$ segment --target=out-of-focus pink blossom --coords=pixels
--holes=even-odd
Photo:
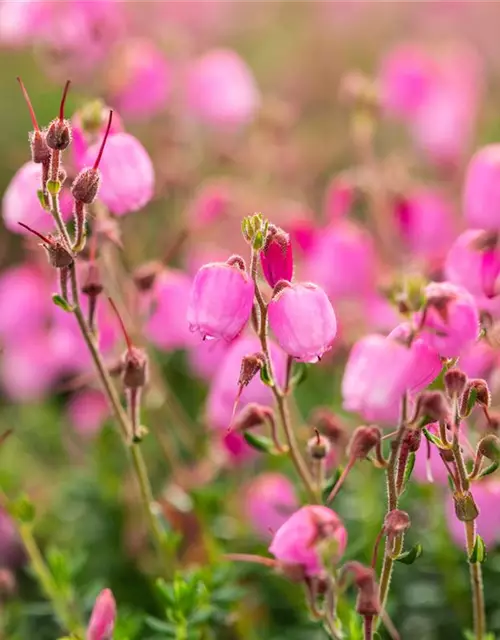
[[[213,379],[224,358],[225,354],[230,347],[230,344],[224,340],[210,340],[196,343],[189,348],[188,353],[188,358],[192,371],[199,377],[205,380],[209,381]]]
[[[207,414],[207,422],[210,427],[218,429],[226,429],[230,427],[234,404],[238,393],[238,383],[242,359],[246,356],[260,351],[260,341],[254,337],[242,337],[234,342],[228,350],[212,382],[207,400],[206,410]],[[272,405],[273,397],[271,390],[261,380],[259,376],[255,376],[248,385],[243,388],[238,405],[237,417],[240,411],[249,403],[256,403],[262,405]],[[282,385],[284,381],[286,362],[285,354],[271,341],[270,350],[274,373],[279,384]]]
[[[156,278],[153,290],[148,296],[153,307],[153,311],[147,321],[145,328],[146,335],[153,344],[164,350],[170,350],[181,349],[193,343],[195,338],[189,329],[187,317],[191,286],[191,279],[183,272],[172,269],[168,269],[159,274]]]
[[[108,124],[109,114],[109,108],[100,99],[86,105],[82,110],[75,112],[71,119],[72,137],[72,143],[69,149],[74,167],[77,171],[81,171],[85,167],[87,162],[93,162],[95,158],[91,159],[88,155],[89,146],[95,145],[94,149],[99,148],[102,142]],[[123,120],[115,110],[109,132],[110,137],[118,133],[124,132]]]
[[[195,230],[201,229],[214,222],[225,214],[231,202],[231,195],[229,186],[222,182],[214,182],[203,186],[192,201],[188,209],[188,216],[191,228]]]
[[[245,503],[244,508],[246,516],[255,531],[264,538],[270,538],[297,508],[298,502],[294,487],[290,480],[281,473],[263,473],[250,482],[246,488],[244,496]]]
[[[49,293],[43,274],[35,267],[27,264],[12,267],[2,272],[0,276],[0,307],[2,311],[0,315],[0,336],[4,342],[15,342],[32,333],[42,329],[47,318],[48,308],[51,302],[46,299]]]
[[[445,265],[445,271],[447,279],[454,284],[462,286],[475,296],[480,307],[484,307],[484,297],[492,298],[499,293],[498,279],[500,275],[500,247],[496,241],[490,246],[483,246],[484,231],[479,230],[467,230],[459,236],[448,253]]]
[[[100,429],[105,421],[109,416],[109,406],[105,396],[100,390],[88,389],[79,392],[72,397],[69,402],[67,408],[68,419],[72,427],[83,436],[88,437],[94,436]]]
[[[291,241],[289,234],[280,229],[273,226],[268,233],[268,236],[260,253],[262,270],[265,278],[269,285],[274,288],[279,280],[284,280],[291,281],[293,274],[293,258]]]
[[[172,70],[163,53],[150,40],[138,39],[128,39],[116,53],[116,63],[112,68],[110,76],[110,104],[116,107],[122,115],[132,118],[142,119],[150,117],[164,109],[172,91]]]
[[[192,331],[198,331],[204,339],[219,338],[230,341],[240,334],[248,321],[252,310],[254,291],[254,285],[248,274],[236,266],[225,263],[211,263],[201,268],[196,275],[191,290],[187,316],[187,321]]]
[[[269,325],[282,349],[290,356],[300,361],[307,362],[317,362],[331,347],[337,332],[337,322],[334,310],[325,292],[319,286],[309,283],[295,283],[284,286],[272,299],[268,306]]]
[[[247,462],[255,457],[256,451],[247,444],[242,434],[233,431],[228,433],[223,434],[221,442],[223,450],[225,452],[227,459],[228,466],[237,465]]]
[[[455,227],[453,210],[450,203],[439,193],[430,189],[419,189],[396,203],[394,212],[396,224],[400,234],[406,245],[414,255],[429,259],[444,257],[454,238]]]
[[[132,135],[125,133],[118,133],[109,137],[99,167],[102,176],[99,197],[112,213],[120,216],[143,208],[151,199],[153,195],[155,177],[152,161],[142,144]],[[99,151],[100,142],[88,148],[85,164],[92,167]]]
[[[97,596],[87,630],[87,640],[111,640],[112,638],[117,614],[116,607],[116,602],[110,589],[105,589]]]
[[[194,115],[207,124],[222,126],[239,126],[247,124],[252,120],[260,104],[260,95],[254,78],[251,71],[243,60],[234,51],[227,49],[217,49],[210,51],[193,63],[187,74],[187,104]]]
[[[343,406],[346,410],[358,413],[368,421],[387,423],[394,422],[398,418],[402,396],[407,391],[411,396],[422,390],[436,378],[441,369],[441,362],[437,354],[420,339],[414,340],[411,347],[407,347],[398,340],[406,336],[407,327],[403,326],[395,329],[392,335],[386,338],[375,334],[364,337],[353,346],[347,362],[342,383]]]
[[[477,532],[483,539],[487,547],[493,547],[496,543],[500,542],[500,512],[498,505],[500,498],[500,481],[496,479],[485,479],[472,485],[471,491],[479,511],[479,515],[476,520]],[[461,547],[465,546],[465,542],[464,523],[458,520],[456,516],[453,501],[450,494],[447,499],[446,510],[446,519],[451,536],[454,542]]]
[[[422,325],[421,337],[430,347],[438,352],[442,357],[451,358],[459,357],[463,351],[471,346],[478,337],[479,329],[479,314],[476,302],[471,294],[463,288],[447,282],[439,283],[432,282],[426,288],[425,293],[427,300],[426,310],[416,315],[416,323]]]
[[[481,229],[500,230],[500,144],[490,144],[476,152],[469,163],[465,177],[464,190],[464,212],[466,221],[470,227]]]
[[[14,233],[27,234],[26,230],[17,223],[22,222],[42,233],[54,231],[54,222],[49,212],[43,209],[37,196],[37,191],[41,189],[41,165],[30,162],[26,162],[16,173],[9,184],[3,196],[2,205],[2,215],[5,226]],[[68,193],[64,190],[61,196],[61,210],[66,221],[71,215],[71,198],[68,198]]]
[[[376,264],[373,240],[365,230],[350,222],[345,221],[337,224],[332,224],[317,233],[314,243],[307,255],[304,267],[305,278],[322,286],[329,296],[334,299],[346,297],[357,297],[373,291],[376,275]]]
[[[12,568],[18,565],[22,560],[24,554],[21,542],[14,523],[10,515],[4,509],[0,509],[0,568],[8,567]]]
[[[494,349],[485,341],[480,341],[474,343],[460,355],[459,368],[470,378],[487,378],[491,372],[498,358],[498,356]]]
[[[302,507],[286,520],[273,537],[269,550],[282,563],[301,565],[307,576],[319,575],[323,568],[320,552],[320,548],[323,544],[328,547],[332,562],[338,561],[344,553],[347,542],[347,532],[338,515],[326,506],[315,505]]]
[[[336,222],[346,217],[353,205],[355,193],[353,185],[348,182],[345,178],[336,176],[332,180],[328,186],[325,196],[324,207],[325,220],[329,222]]]

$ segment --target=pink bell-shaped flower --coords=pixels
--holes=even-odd
[[[491,477],[474,483],[471,489],[479,514],[475,521],[477,528],[477,532],[483,539],[487,547],[491,548],[500,541],[500,511],[498,508],[500,497],[500,481]],[[452,538],[455,543],[463,547],[465,543],[464,523],[458,520],[451,495],[450,495],[447,501],[446,508],[446,521]]]
[[[288,518],[278,530],[274,536],[269,549],[276,559],[286,564],[298,565],[302,567],[307,576],[314,576],[320,574],[323,569],[320,550],[322,546],[328,549],[328,554],[333,562],[338,561],[344,553],[347,542],[347,532],[342,522],[337,514],[327,507],[319,505],[310,505],[301,508]]]
[[[100,161],[99,167],[101,174],[99,197],[112,213],[119,216],[142,209],[152,199],[154,186],[154,171],[152,162],[147,152],[139,141],[132,135],[125,133],[117,133],[108,138],[105,152]],[[88,148],[86,164],[92,166],[99,152],[100,142]]]
[[[468,165],[465,177],[463,199],[464,212],[466,221],[469,226],[477,229],[500,230],[500,144],[491,144],[482,148],[474,154]]]
[[[293,257],[290,236],[281,229],[272,225],[269,230],[263,249],[260,253],[262,269],[264,275],[269,285],[274,288],[279,280],[286,280],[291,281],[293,274]]]
[[[187,317],[191,331],[198,331],[204,339],[222,339],[230,341],[240,334],[250,317],[252,309],[254,296],[254,283],[245,271],[234,263],[210,263],[202,267],[195,276],[191,291]]]
[[[293,284],[283,281],[282,286],[278,286],[268,307],[269,324],[281,348],[290,356],[300,361],[307,362],[317,362],[331,347],[337,332],[337,323],[335,313],[326,293],[317,285],[309,283],[299,283]]]
[[[117,613],[115,600],[110,589],[104,589],[97,597],[95,603],[87,630],[86,640],[112,640]]]
[[[471,294],[462,288],[447,282],[431,283],[426,287],[425,293],[427,299],[426,310],[416,314],[416,323],[422,327],[420,335],[430,347],[436,350],[442,357],[449,358],[459,357],[463,351],[472,345],[479,335],[479,314],[476,302]]]
[[[245,502],[244,507],[246,516],[253,528],[261,537],[266,538],[272,536],[298,507],[298,500],[292,482],[284,475],[277,473],[270,472],[259,475],[248,484],[245,490],[244,497]]]

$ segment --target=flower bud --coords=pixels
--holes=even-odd
[[[133,280],[138,290],[142,292],[150,291],[153,287],[156,279],[163,269],[163,265],[158,261],[151,261],[142,265],[135,270],[133,274]]]
[[[241,387],[247,386],[251,381],[260,371],[265,364],[265,356],[261,353],[255,353],[250,355],[246,355],[242,360],[238,384]]]
[[[288,355],[300,361],[307,362],[316,362],[331,348],[337,332],[337,323],[334,310],[325,292],[319,287],[310,283],[287,284],[280,289],[281,281],[276,285],[273,297],[268,307],[269,324],[281,347]]]
[[[463,493],[454,493],[453,496],[456,517],[463,522],[467,522],[474,521],[480,514],[470,490]]]
[[[469,415],[476,404],[483,408],[489,409],[491,402],[491,394],[488,386],[485,380],[481,379],[473,379],[468,381],[464,392],[462,398],[460,409],[460,413],[462,417],[466,417]]]
[[[74,258],[72,254],[67,250],[59,238],[53,237],[49,234],[45,236],[41,234],[27,225],[21,222],[17,223],[41,239],[43,248],[46,250],[49,262],[52,266],[58,269],[63,269],[73,264]]]
[[[248,274],[236,266],[225,263],[212,263],[203,266],[196,275],[193,282],[187,316],[191,331],[198,331],[204,339],[214,339],[221,338],[229,342],[239,335],[249,320],[253,306],[254,292],[254,284]]]
[[[87,640],[112,640],[113,633],[116,619],[116,604],[112,593],[110,589],[104,589],[98,596],[95,603],[87,630]]]
[[[378,589],[374,569],[367,567],[356,561],[350,561],[344,566],[343,571],[345,573],[350,572],[353,576],[354,582],[358,590],[358,594],[356,604],[356,612],[363,616],[372,617],[380,613],[380,604],[378,594]]]
[[[285,233],[282,229],[273,225],[269,225],[268,232],[264,245],[260,253],[261,263],[263,273],[269,285],[274,288],[279,280],[284,280],[291,281],[293,274],[293,261],[292,248],[289,234]]]
[[[500,144],[490,144],[477,151],[469,163],[465,177],[464,190],[464,207],[465,215],[468,225],[474,228],[485,229],[500,229],[500,207],[499,203],[500,193],[499,183],[500,177]]]
[[[331,447],[329,440],[325,437],[321,435],[317,431],[316,435],[309,439],[307,446],[307,451],[309,456],[314,460],[324,460],[328,455],[330,451]]]
[[[348,449],[350,459],[355,460],[361,460],[366,458],[368,454],[381,440],[381,433],[379,428],[375,426],[360,426],[354,431]]]
[[[409,514],[399,509],[392,509],[386,516],[384,522],[384,529],[388,536],[393,538],[407,531],[411,524]]]
[[[450,421],[451,417],[451,410],[447,401],[443,393],[439,391],[426,391],[419,394],[416,400],[414,415],[410,423],[415,424],[419,421],[433,422],[446,421]]]
[[[134,347],[127,349],[123,357],[123,363],[124,367],[122,376],[124,387],[130,389],[135,389],[143,387],[146,384],[148,375],[148,359],[144,350]]]
[[[20,77],[17,78],[29,110],[34,130],[29,135],[30,146],[32,158],[32,162],[39,164],[42,163],[48,163],[50,159],[51,153],[46,141],[46,133],[40,130],[37,121],[29,96]]]
[[[326,435],[330,442],[337,445],[344,445],[347,437],[345,428],[336,415],[329,409],[325,407],[318,407],[313,413],[309,420],[310,424],[318,429],[322,434]]]
[[[272,418],[272,410],[268,407],[262,406],[255,403],[251,403],[244,407],[235,419],[232,426],[233,430],[239,431],[243,431],[264,425],[271,416]]]
[[[479,453],[486,458],[494,462],[500,462],[500,439],[494,434],[486,434],[479,442],[477,448]]]
[[[444,376],[444,383],[447,395],[450,399],[456,397],[460,397],[463,393],[466,387],[467,381],[468,379],[466,374],[460,370],[455,368],[452,368],[447,371]]]
[[[409,453],[413,452],[413,453],[417,452],[420,447],[422,433],[420,429],[407,429],[404,435],[402,443],[402,447],[405,447]]]
[[[99,269],[97,265],[94,261],[88,262],[86,273],[82,287],[82,293],[90,297],[96,297],[102,293],[103,289],[102,278],[101,280]]]
[[[71,142],[71,130],[69,121],[64,119],[64,109],[67,93],[71,82],[67,80],[63,93],[60,105],[59,117],[51,122],[46,134],[46,143],[53,151],[62,151],[66,149]]]

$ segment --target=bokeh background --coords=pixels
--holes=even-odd
[[[75,2],[0,2],[0,189],[4,195],[18,169],[28,160],[29,115],[15,77],[22,76],[41,124],[56,116],[64,81],[73,80],[66,110],[77,118],[103,117],[95,99],[116,109],[125,129],[143,142],[155,169],[154,196],[143,209],[121,216],[94,211],[89,223],[102,240],[100,256],[105,288],[119,303],[134,339],[148,348],[153,370],[142,419],[150,432],[142,444],[166,526],[178,534],[181,572],[199,566],[206,584],[216,584],[207,632],[192,638],[287,640],[325,638],[320,626],[308,619],[301,588],[259,566],[224,564],[223,552],[266,553],[268,528],[250,507],[249,488],[265,473],[281,473],[296,483],[289,461],[252,453],[238,435],[226,436],[227,406],[206,409],[228,349],[195,343],[184,322],[190,280],[200,264],[236,253],[249,257],[240,232],[241,217],[259,211],[293,235],[297,273],[325,285],[339,315],[340,335],[332,354],[310,368],[297,391],[294,425],[303,444],[311,434],[311,414],[317,406],[329,407],[338,421],[337,454],[341,461],[344,438],[360,421],[343,410],[340,386],[346,353],[357,338],[369,331],[390,332],[398,316],[388,300],[398,278],[411,272],[439,278],[449,246],[462,228],[461,195],[464,168],[475,148],[498,139],[500,76],[498,45],[499,4],[492,2],[293,2],[289,1]],[[116,638],[155,640],[176,636],[151,578],[155,569],[127,460],[77,334],[49,298],[56,285],[36,242],[8,224],[0,227],[0,430],[14,429],[0,451],[0,486],[10,496],[28,495],[36,507],[36,538],[87,616],[100,588],[112,587],[120,609]],[[452,530],[447,480],[427,482],[423,459],[401,503],[413,520],[407,544],[421,543],[425,552],[414,565],[396,567],[388,609],[403,639],[459,638],[471,626],[468,570],[458,536]],[[8,515],[0,514],[0,637],[10,640],[53,640],[61,634],[28,568]],[[384,476],[367,462],[356,468],[335,504],[349,531],[348,557],[368,562],[385,510]],[[489,629],[500,634],[500,556],[494,548],[500,537],[500,512],[494,480],[483,498],[488,520],[488,559],[484,567]],[[488,375],[495,389],[496,351],[487,345],[471,357],[471,375]],[[136,270],[153,260],[163,265],[161,283],[148,291],[137,290]],[[106,358],[112,364],[125,347],[114,320],[107,316]],[[423,108],[421,101],[430,75],[438,88]],[[349,620],[353,594],[340,602],[344,620]],[[3,218],[15,215],[16,204],[3,198]],[[347,637],[361,637],[354,618]],[[409,202],[414,208],[410,223],[404,215]],[[386,211],[376,214],[378,192]],[[264,478],[263,502],[272,493]],[[22,201],[28,185],[15,192]],[[470,431],[485,427],[472,421]]]

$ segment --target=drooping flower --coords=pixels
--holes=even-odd
[[[347,542],[347,532],[342,522],[337,514],[328,507],[317,505],[302,507],[286,520],[273,537],[269,550],[277,560],[287,564],[300,565],[307,576],[314,576],[320,574],[323,568],[320,550],[322,546],[326,547],[332,562],[337,562],[344,553]]]
[[[280,346],[287,354],[300,361],[307,362],[317,362],[331,347],[337,332],[337,323],[335,313],[326,293],[319,286],[309,283],[299,283],[293,284],[283,281],[282,288],[278,286],[268,307],[269,324]]]
[[[287,477],[278,473],[270,472],[261,474],[251,481],[247,486],[244,493],[244,511],[254,530],[263,538],[269,538],[288,519],[289,515],[297,509],[298,503],[293,484]]]
[[[466,172],[464,186],[463,201],[465,220],[469,226],[477,229],[500,230],[500,144],[490,144],[477,151],[470,161]]]
[[[85,437],[91,437],[95,435],[102,426],[109,415],[109,407],[107,399],[102,392],[94,389],[86,389],[75,394],[70,400],[67,407],[67,414],[69,422],[74,429],[81,435]]]
[[[250,317],[253,305],[254,291],[254,283],[245,271],[235,264],[221,263],[211,263],[202,267],[196,275],[191,290],[187,319],[191,330],[199,332],[204,339],[215,339],[219,338],[230,341],[240,334]]]
[[[286,280],[291,281],[293,274],[293,262],[292,247],[289,234],[277,227],[271,225],[263,248],[260,253],[262,269],[264,275],[269,285],[274,288],[279,280]]]

